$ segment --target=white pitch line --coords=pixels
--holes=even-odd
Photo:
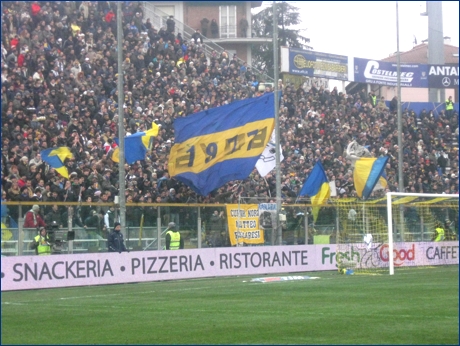
[[[121,292],[123,293],[118,293],[98,295],[76,296],[66,297],[56,298],[59,300],[68,300],[94,298],[104,297],[111,296],[121,296],[121,295],[126,297],[129,293],[127,292]],[[199,290],[215,288],[219,288],[216,286],[207,286],[207,287],[185,288],[176,289],[168,290],[168,292],[175,292],[186,291]],[[35,302],[35,300],[31,300],[33,301],[20,301],[15,303],[11,302],[2,302],[2,304],[9,304],[24,305],[26,304]],[[150,291],[137,292],[133,292],[131,293],[138,294],[149,294],[157,292],[152,290]],[[226,287],[229,285],[224,285],[226,286],[219,286],[222,287]],[[54,297],[53,300],[55,299]]]
[[[27,305],[27,303],[17,302],[2,302],[2,305]]]
[[[114,294],[110,294],[98,295],[82,296],[64,297],[58,298],[61,300],[69,300],[76,299],[93,298],[103,297],[112,296],[117,296],[125,294],[123,293],[116,293]],[[152,292],[154,292],[153,290]]]

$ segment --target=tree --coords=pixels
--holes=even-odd
[[[300,30],[296,29],[289,29],[290,26],[301,24],[299,9],[287,2],[276,3],[278,24],[278,36],[279,46],[285,46],[293,48],[308,49],[313,48],[305,44],[310,42],[309,38],[304,37],[299,34]],[[252,66],[272,77],[274,76],[273,44],[273,42],[261,44],[252,44]],[[253,32],[256,37],[262,37],[273,38],[273,2],[271,6],[261,11],[252,17],[252,26]]]

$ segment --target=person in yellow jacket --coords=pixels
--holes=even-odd
[[[436,224],[435,233],[433,239],[435,242],[444,241],[445,237],[445,232],[440,222],[437,222]]]
[[[184,249],[184,241],[180,233],[176,228],[176,224],[173,222],[169,222],[168,227],[169,231],[166,234],[165,240],[166,244],[166,250],[173,250]]]
[[[372,108],[375,108],[377,105],[377,97],[372,90],[370,93],[369,91],[369,99],[368,97],[369,103],[371,103]]]
[[[448,100],[445,101],[445,105],[446,117],[450,120],[453,115],[454,108],[454,104],[452,100],[452,96],[449,96]]]
[[[32,249],[35,249],[35,251],[37,255],[51,255],[51,245],[49,242],[49,237],[48,235],[45,227],[41,227],[38,235],[36,236],[31,244]]]

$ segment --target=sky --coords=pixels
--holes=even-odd
[[[295,29],[307,29],[300,32],[304,36],[310,38],[310,45],[314,51],[328,53],[372,59],[382,59],[397,52],[396,1],[292,1],[288,1],[299,9],[302,24]],[[398,1],[399,25],[399,46],[400,52],[408,51],[414,47],[414,35],[419,43],[428,38],[428,18],[419,14],[426,11],[426,1]],[[452,45],[459,47],[459,1],[442,1],[443,19],[443,36],[450,36]],[[273,2],[263,2],[262,9]]]

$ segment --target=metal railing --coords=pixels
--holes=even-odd
[[[221,26],[219,29],[221,34],[217,37],[204,36],[204,41],[202,46],[207,57],[211,55],[213,51],[217,52],[220,56],[226,50],[215,42],[212,40],[216,38],[237,38],[237,31],[234,27],[234,36],[229,36],[233,31],[230,26]],[[154,27],[160,28],[166,25],[166,20],[170,15],[166,13],[154,6],[152,2],[143,2],[144,14],[144,19],[150,18],[151,22]],[[196,30],[174,18],[175,24],[175,32],[176,34],[180,32],[185,40],[190,41]],[[257,76],[260,82],[274,82],[274,79],[263,72],[253,67],[250,62],[247,62],[248,65]],[[237,57],[239,64],[242,65],[245,61]],[[222,35],[224,27],[226,34]],[[208,30],[210,34],[210,29],[208,29]],[[154,10],[151,9],[153,6]],[[231,57],[229,57],[230,61]]]
[[[187,204],[144,203],[126,205],[127,223],[122,229],[126,246],[132,251],[150,251],[163,249],[165,245],[165,236],[167,225],[174,220],[184,240],[185,249],[191,249],[209,247],[231,247],[228,229],[225,204]],[[31,248],[31,243],[39,231],[35,228],[23,227],[26,214],[30,209],[31,203],[40,205],[41,215],[46,215],[46,208],[56,204],[61,210],[62,219],[58,222],[63,226],[58,229],[65,234],[56,249],[52,248],[52,253],[59,254],[69,254],[103,252],[107,252],[107,238],[110,231],[91,227],[76,226],[81,222],[77,222],[80,207],[108,207],[114,203],[100,203],[96,206],[87,202],[80,203],[76,202],[4,202],[8,209],[10,217],[8,222],[2,225],[2,232],[1,253],[5,256],[35,255],[35,250]],[[288,218],[283,229],[283,244],[288,245],[301,244],[304,231],[297,219]],[[212,214],[217,210],[224,212],[224,218],[220,227],[216,229],[210,222]],[[144,208],[156,208],[157,214],[153,216],[151,211]],[[266,237],[262,245],[271,245]],[[67,237],[69,233],[73,233],[75,237]],[[138,214],[138,209],[146,210]],[[119,213],[116,205],[115,214]]]
[[[200,204],[132,203],[126,205],[127,220],[122,229],[126,246],[132,251],[161,250],[165,244],[165,234],[167,226],[171,220],[175,222],[187,249],[193,249],[207,247],[231,247],[227,210],[227,204]],[[69,237],[59,244],[60,248],[57,253],[78,253],[107,252],[107,236],[110,231],[89,227],[74,226],[79,223],[73,217],[79,215],[78,211],[79,207],[102,207],[115,206],[115,214],[118,214],[118,206],[111,203],[98,203],[97,206],[88,202],[39,202],[1,202],[7,206],[9,214],[14,216],[7,222],[2,224],[1,254],[8,256],[34,255],[35,251],[29,246],[37,233],[37,229],[23,227],[25,214],[30,208],[31,204],[39,204],[40,210],[45,211],[47,206],[58,205],[62,212],[61,222],[63,226],[60,230],[74,233],[73,241]],[[358,240],[363,238],[365,223],[360,226],[350,223],[348,219],[339,215],[349,212],[350,205],[325,205],[314,224],[311,215],[305,214],[310,205],[304,204],[283,204],[284,217],[281,223],[281,237],[283,245],[313,244],[315,236],[328,235],[332,244],[337,234],[352,236],[356,235]],[[435,218],[444,219],[443,211],[454,204],[450,203],[438,206],[440,216],[431,216],[418,210],[420,220],[404,215],[404,222],[407,228],[403,241],[430,241],[434,227],[431,221]],[[267,230],[264,235],[262,246],[270,246],[273,226],[260,221]],[[451,233],[446,232],[446,239],[450,239],[458,234],[457,222],[453,215],[449,215],[453,223]],[[214,211],[222,212],[223,219],[218,227],[211,222]],[[379,212],[385,212],[387,208],[383,205],[373,211],[371,219],[379,219]],[[379,228],[384,233],[386,228],[385,219]]]

